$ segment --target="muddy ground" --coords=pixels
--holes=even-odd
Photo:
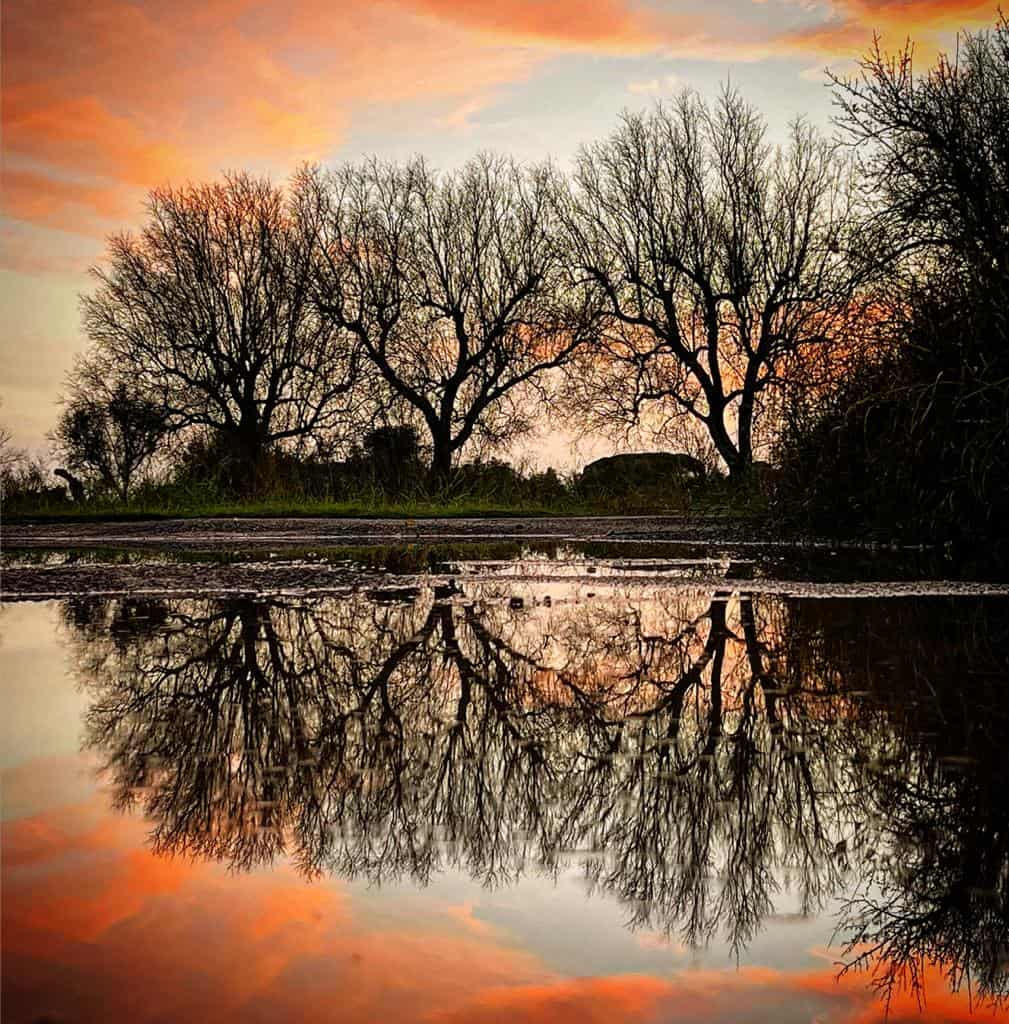
[[[535,539],[567,541],[621,540],[700,543],[771,541],[767,528],[759,520],[708,516],[620,517],[395,519],[333,518],[200,518],[153,521],[20,524],[0,527],[0,541],[5,549],[38,549],[95,548],[185,550],[198,551],[300,548],[373,544],[469,542]]]
[[[713,546],[757,535],[740,522],[695,517],[578,518],[440,519],[401,520],[310,518],[260,519],[194,519],[139,522],[54,523],[7,526],[0,531],[4,554],[0,594],[6,599],[35,599],[80,594],[177,594],[330,593],[400,584],[408,574],[432,581],[438,570],[424,556],[385,562],[383,553],[398,548],[415,551],[463,546],[478,557],[493,556],[515,558],[526,544],[540,543],[672,544],[693,555],[699,543],[705,555]],[[369,548],[377,550],[373,557],[361,557]]]
[[[617,585],[722,588],[794,594],[1004,593],[1005,585],[983,585],[963,577],[950,583],[942,566],[915,564],[915,553],[846,548],[826,542],[791,544],[775,539],[760,521],[693,516],[383,520],[311,518],[265,519],[198,519],[131,522],[20,524],[0,528],[3,555],[0,595],[4,600],[41,599],[80,595],[157,595],[330,594],[362,589],[377,594],[412,585],[438,586],[458,577],[522,584],[561,582],[590,591]]]

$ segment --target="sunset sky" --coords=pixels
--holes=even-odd
[[[552,157],[564,165],[580,144],[608,131],[623,108],[639,108],[688,85],[710,95],[727,76],[766,113],[775,133],[799,113],[827,126],[831,109],[823,68],[847,69],[878,31],[892,47],[913,36],[923,62],[951,44],[957,28],[991,24],[998,6],[986,0],[714,0],[704,3],[615,0],[381,0],[373,3],[306,0],[4,0],[2,25],[3,231],[2,297],[5,311],[0,360],[0,420],[22,445],[42,449],[62,379],[81,343],[76,295],[88,287],[87,267],[100,261],[106,234],[139,223],[145,190],[160,183],[210,179],[226,169],[249,168],[282,178],[304,160],[339,161],[371,154],[400,159],[421,151],[438,166],[449,167],[482,149],[506,150],[524,159]]]

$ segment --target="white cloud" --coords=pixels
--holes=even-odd
[[[655,95],[674,91],[683,87],[683,80],[673,72],[663,76],[641,81],[633,81],[627,84],[627,91],[636,95]]]

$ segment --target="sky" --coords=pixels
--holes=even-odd
[[[144,194],[161,184],[211,180],[227,169],[249,169],[283,179],[303,161],[337,162],[372,154],[399,160],[421,152],[436,166],[451,168],[482,149],[507,151],[522,159],[568,162],[580,144],[610,132],[622,110],[643,108],[688,86],[710,96],[728,79],[765,112],[773,136],[799,114],[829,129],[831,102],[823,69],[850,71],[877,31],[891,48],[913,37],[922,64],[952,45],[957,30],[992,24],[998,4],[984,0],[645,0],[380,0],[356,3],[322,0],[4,0],[2,16],[2,190],[0,420],[18,444],[39,451],[54,423],[61,383],[84,342],[79,329],[78,295],[91,287],[87,269],[101,262],[107,235],[142,223]],[[554,438],[549,461],[565,460]]]

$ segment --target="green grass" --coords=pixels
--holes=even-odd
[[[548,500],[503,499],[499,496],[459,495],[390,499],[376,493],[341,500],[282,497],[243,501],[225,500],[215,495],[166,491],[145,495],[127,505],[102,499],[79,505],[41,500],[8,502],[2,517],[7,524],[38,522],[138,521],[183,518],[287,518],[310,517],[404,519],[455,518],[546,517],[679,514],[749,516],[765,512],[764,501],[716,486],[701,493],[670,498],[643,495],[637,498],[616,497],[587,500],[568,495]]]
[[[361,501],[293,501],[288,498],[242,502],[217,502],[194,505],[172,506],[86,504],[78,507],[70,505],[44,505],[34,508],[14,508],[4,515],[5,522],[57,521],[150,520],[185,518],[277,517],[282,518],[316,517],[351,518],[361,517],[394,519],[460,517],[564,516],[598,514],[598,510],[575,504],[563,506],[511,505],[499,502],[478,500],[365,502]]]

